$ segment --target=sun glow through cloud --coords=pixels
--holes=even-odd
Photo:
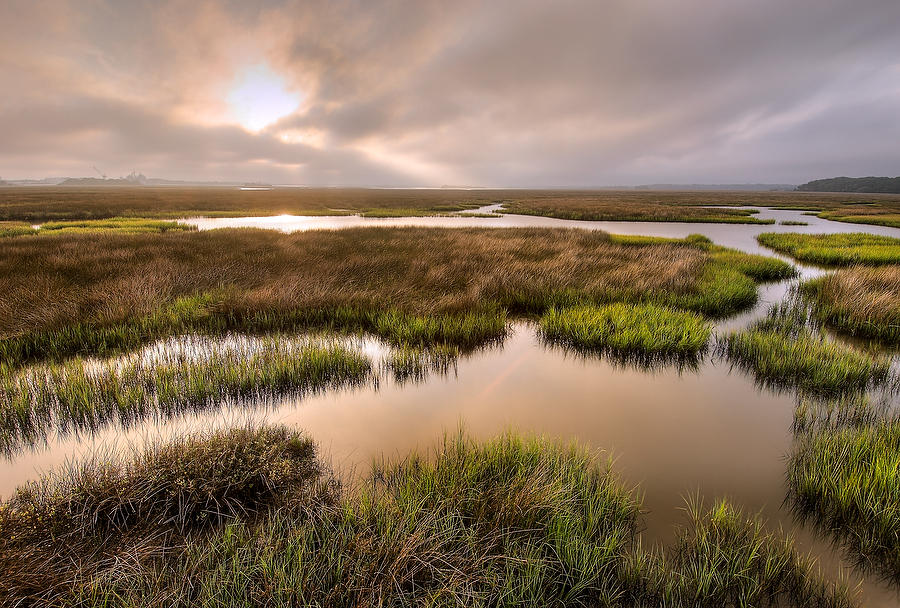
[[[247,130],[256,132],[290,114],[298,108],[302,100],[302,95],[289,90],[283,78],[274,72],[265,64],[256,64],[239,74],[228,94],[227,101],[233,118]]]

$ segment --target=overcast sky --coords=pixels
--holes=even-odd
[[[94,176],[93,165],[113,177],[135,170],[156,177],[329,185],[603,186],[648,183],[799,182],[836,175],[900,175],[900,0],[521,0],[299,1],[247,2],[84,0],[62,1],[2,0],[0,10],[0,177]]]

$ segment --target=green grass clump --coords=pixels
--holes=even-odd
[[[857,425],[829,431],[809,433],[801,438],[792,457],[788,471],[789,483],[798,511],[832,533],[855,552],[862,560],[895,580],[900,579],[900,422],[893,421],[879,424]]]
[[[659,291],[637,299],[666,306],[693,311],[715,318],[721,318],[753,305],[757,299],[757,286],[753,279],[736,268],[729,266],[727,262],[713,259],[704,269],[696,289],[677,293],[668,293]]]
[[[550,342],[560,344],[582,351],[610,352],[621,355],[650,356],[666,355],[683,356],[697,355],[705,349],[710,335],[710,327],[704,319],[695,313],[679,311],[654,305],[630,304],[613,304],[605,306],[582,306],[550,310],[540,319],[541,335]]]
[[[456,345],[462,348],[473,348],[502,338],[506,331],[506,316],[502,311],[490,312],[471,312],[459,315],[412,315],[393,310],[372,315],[370,328],[373,333],[393,343],[401,345],[423,346],[440,344],[445,345]]]
[[[790,264],[776,258],[754,254],[743,253],[739,251],[721,248],[716,250],[713,254],[713,259],[727,267],[743,274],[758,282],[778,281],[788,279],[797,275],[797,270]]]
[[[224,401],[258,399],[287,394],[299,395],[361,383],[371,376],[371,363],[365,356],[341,346],[296,342],[275,336],[264,338],[242,347],[217,350],[194,357],[178,353],[166,354],[159,360],[147,360],[142,352],[122,359],[90,362],[77,358],[61,364],[48,364],[0,375],[0,446],[9,451],[44,439],[52,428],[62,433],[97,428],[112,421],[124,424],[158,414],[169,416],[220,405]]]
[[[118,217],[98,220],[64,221],[53,221],[42,224],[39,228],[39,234],[87,233],[100,232],[114,232],[130,234],[151,233],[162,233],[172,231],[196,231],[196,227],[192,225],[171,221],[143,218]]]
[[[842,266],[860,264],[869,265],[900,264],[900,239],[863,233],[815,234],[781,233],[764,233],[757,236],[757,240],[763,245],[792,256],[800,261],[825,265],[838,265]]]
[[[828,339],[822,333],[799,294],[794,293],[783,303],[772,306],[766,317],[746,330],[730,334],[721,341],[724,352],[742,367],[751,371],[761,383],[776,387],[789,386],[816,393],[840,394],[860,391],[887,380],[891,363],[887,357],[872,355]]]
[[[890,361],[882,357],[873,356],[830,341],[810,330],[803,330],[794,335],[772,330],[751,329],[729,335],[726,340],[726,352],[731,359],[752,371],[761,382],[775,386],[795,386],[808,391],[830,393],[837,393],[857,391],[887,379]]]
[[[780,225],[791,226],[807,226],[808,222],[801,221],[795,220],[783,220],[779,222]]]
[[[0,221],[0,238],[33,235],[39,232],[29,224],[22,222],[8,222]]]
[[[312,441],[283,427],[244,428],[228,430],[151,445],[130,459],[109,456],[89,459],[19,488],[10,499],[0,503],[0,569],[3,573],[2,591],[6,600],[28,598],[27,605],[56,605],[86,578],[115,576],[118,569],[169,555],[198,533],[221,528],[227,521],[247,521],[277,505],[307,497],[323,474]]]
[[[451,346],[440,346],[427,348],[402,346],[393,349],[389,355],[383,363],[384,367],[391,373],[396,381],[401,383],[409,381],[414,381],[418,382],[426,379],[431,372],[442,374],[447,374],[456,363],[460,354],[459,348]]]

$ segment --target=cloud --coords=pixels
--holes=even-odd
[[[733,3],[716,0],[591,0],[466,2],[338,0],[334,1],[125,3],[108,1],[31,3],[14,0],[0,7],[0,20],[10,35],[0,37],[0,77],[5,93],[0,103],[0,175],[83,173],[95,163],[113,175],[137,169],[169,178],[258,179],[316,184],[579,186],[651,182],[802,181],[835,174],[899,173],[900,149],[893,145],[900,122],[900,4],[893,0],[806,0]],[[265,63],[305,99],[298,111],[253,135],[232,122],[227,106],[228,88],[242,69]]]

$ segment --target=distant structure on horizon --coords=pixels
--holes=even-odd
[[[814,180],[797,187],[796,191],[821,192],[873,193],[900,194],[900,177],[877,177],[872,176],[860,178],[840,177]]]
[[[107,178],[105,175],[99,178],[68,178],[62,181],[59,185],[68,186],[89,186],[100,185],[104,186],[125,185],[145,185],[148,180],[144,174],[132,171],[132,173],[122,178]]]

